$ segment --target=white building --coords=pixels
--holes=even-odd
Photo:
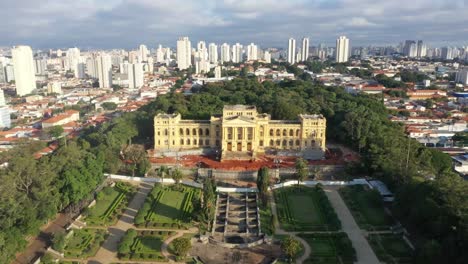
[[[236,44],[232,46],[232,61],[235,63],[241,63],[242,61],[242,50],[243,46],[241,44],[237,43]]]
[[[80,49],[79,51],[79,49],[75,47],[76,48],[71,48],[67,50],[66,55],[65,65],[67,70],[70,70],[74,72],[75,77],[77,77],[78,73],[78,65],[81,61]]]
[[[209,62],[213,64],[216,64],[218,61],[218,46],[214,43],[210,43],[209,46],[209,50],[208,48],[209,54]]]
[[[457,72],[455,81],[464,85],[468,85],[468,67],[464,67],[466,68],[463,68]]]
[[[107,54],[101,54],[96,57],[97,73],[98,73],[99,85],[100,88],[111,88],[112,86],[112,63],[111,56]]]
[[[191,43],[188,37],[181,37],[177,42],[177,64],[179,69],[182,70],[189,68],[191,65]]]
[[[75,74],[75,78],[82,79],[86,78],[85,77],[85,72],[86,64],[81,62],[77,64]]]
[[[309,38],[304,37],[302,40],[301,59],[303,61],[307,61],[307,60],[309,56]]]
[[[214,71],[215,77],[216,79],[220,79],[222,76],[222,66],[216,66]]]
[[[139,52],[138,56],[139,58],[139,62],[142,62],[147,61],[147,60],[149,53],[147,46],[142,44],[142,45],[139,46]]]
[[[144,75],[143,64],[141,63],[136,63],[128,65],[128,80],[129,88],[132,89],[137,89],[141,88],[144,84]]]
[[[226,43],[223,43],[221,46],[221,62],[227,62],[231,61],[230,50],[230,45]]]
[[[422,40],[419,40],[417,44],[417,57],[421,58],[426,56],[427,52],[427,48],[425,44],[424,44]]]
[[[51,81],[53,82],[49,82],[47,86],[47,91],[49,94],[54,93],[58,94],[62,94],[62,83],[58,81]]]
[[[289,64],[295,64],[296,54],[296,40],[294,38],[290,38],[288,42],[288,60],[287,60]]]
[[[11,121],[10,110],[8,106],[4,106],[0,107],[0,128],[9,128],[11,125]]]
[[[165,51],[162,47],[162,45],[159,45],[156,51],[156,62],[159,63],[164,63],[165,61],[164,54],[165,56]]]
[[[336,56],[335,61],[338,63],[343,63],[348,61],[349,55],[349,39],[344,36],[340,36],[336,41]]]
[[[98,77],[97,64],[97,60],[95,56],[94,55],[91,57],[87,58],[86,63],[86,65],[87,73],[89,77],[97,79]]]
[[[263,55],[264,57],[264,61],[267,63],[271,63],[271,54],[270,52],[266,50]]]
[[[32,49],[28,46],[17,46],[12,49],[12,53],[14,69],[14,73],[16,85],[16,91],[18,96],[23,96],[32,92],[36,87],[36,81],[34,73],[33,58]]]
[[[258,46],[253,43],[251,43],[251,44],[247,46],[247,61],[251,61],[258,60]]]
[[[4,93],[3,89],[0,89],[0,107],[3,106],[7,105],[6,104],[5,97],[4,98]]]
[[[14,81],[15,79],[14,70],[14,66],[10,64],[5,66],[5,74],[6,82]]]
[[[47,69],[47,60],[42,58],[40,59],[34,59],[34,67],[35,75],[44,75]]]

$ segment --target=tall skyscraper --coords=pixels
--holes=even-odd
[[[209,46],[209,50],[208,48],[209,54],[209,62],[213,64],[216,64],[218,61],[218,46],[214,43],[210,43]]]
[[[460,83],[463,85],[468,85],[468,67],[467,67],[460,69],[456,74],[455,82]]]
[[[12,53],[14,69],[14,73],[16,85],[16,91],[18,96],[23,96],[32,92],[36,87],[36,81],[34,73],[33,58],[32,49],[28,46],[17,46],[12,49]]]
[[[77,64],[75,74],[75,78],[82,79],[86,78],[85,77],[85,70],[86,64],[81,62]]]
[[[47,60],[42,58],[38,58],[40,59],[34,59],[34,67],[35,75],[44,75],[46,71],[47,67]]]
[[[143,63],[136,63],[128,65],[128,72],[129,88],[132,89],[138,89],[142,87],[144,83],[144,76]]]
[[[191,43],[188,37],[181,37],[177,42],[177,64],[179,69],[182,70],[189,68],[191,65]]]
[[[73,71],[75,75],[76,78],[77,74],[77,70],[78,72],[77,66],[80,62],[80,55],[81,57],[80,51],[79,49],[75,47],[76,48],[71,48],[67,50],[66,55],[65,66],[66,64],[66,69],[69,70]]]
[[[309,56],[309,38],[304,37],[302,40],[301,59],[303,61],[307,61],[307,60]]]
[[[97,65],[97,60],[94,54],[87,58],[86,63],[87,74],[89,77],[97,79],[98,78]]]
[[[156,62],[159,63],[164,63],[164,48],[163,50],[162,45],[159,45],[156,51]]]
[[[265,50],[263,54],[264,58],[264,61],[267,63],[271,63],[271,53],[267,50]]]
[[[149,54],[149,50],[148,50],[147,46],[142,44],[142,45],[139,46],[139,55],[138,53],[139,62],[146,62]]]
[[[296,40],[294,38],[290,38],[288,44],[288,60],[287,60],[289,64],[295,64],[296,54]]]
[[[415,41],[413,40],[406,40],[403,47],[403,51],[404,55],[408,56],[409,57],[416,57],[418,54],[418,47]]]
[[[231,61],[230,46],[229,44],[225,43],[224,42],[221,46],[221,62],[227,62]]]
[[[243,46],[241,44],[237,43],[236,44],[232,46],[232,61],[235,63],[241,63],[242,61],[242,50]]]
[[[335,61],[338,63],[343,63],[348,61],[349,55],[349,39],[344,36],[340,36],[336,41],[336,56]]]
[[[422,40],[419,40],[417,44],[417,57],[420,58],[425,57],[427,52],[427,48],[425,44],[424,44]]]
[[[452,60],[454,58],[453,53],[453,48],[451,47],[442,47],[441,52],[441,58],[444,60]],[[16,75],[16,72],[15,73]]]
[[[100,88],[111,88],[112,86],[112,60],[110,55],[106,54],[101,54],[96,57],[97,73],[98,73],[99,85]]]
[[[2,62],[0,62],[0,83],[4,83],[6,82],[6,78],[5,67],[4,67]]]
[[[253,43],[251,43],[251,44],[247,46],[247,61],[249,61],[258,60],[258,46]]]

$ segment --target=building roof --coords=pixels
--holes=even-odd
[[[224,110],[256,110],[256,107],[252,105],[225,105],[223,109]]]

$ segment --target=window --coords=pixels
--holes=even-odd
[[[187,139],[186,143],[187,141],[187,145],[190,145],[190,139]]]
[[[283,136],[287,136],[287,130],[285,129],[283,129]]]
[[[207,128],[205,131],[205,135],[208,136],[210,135],[210,130]]]
[[[192,135],[196,135],[197,133],[197,131],[194,127],[192,130]]]
[[[160,131],[159,132],[158,130],[157,135],[160,136]]]
[[[289,142],[289,146],[292,147],[293,147],[294,143],[293,140],[290,140]]]
[[[262,147],[263,147],[264,143],[263,140],[260,140],[259,142],[259,146]]]
[[[197,145],[197,140],[195,138],[193,141],[193,145]]]
[[[274,130],[272,129],[270,129],[270,136],[274,136]]]
[[[186,135],[189,136],[190,135],[190,131],[187,127],[186,131]]]
[[[218,148],[220,145],[220,141],[218,140],[216,140],[215,144]]]
[[[280,129],[277,129],[276,132],[276,136],[281,136],[281,134]]]
[[[300,145],[300,141],[298,140],[296,140],[296,146],[299,146]]]
[[[183,128],[180,128],[179,133],[181,135],[185,134],[184,133],[184,132]]]
[[[300,131],[298,128],[296,131],[296,137],[299,137],[300,135]]]
[[[274,145],[274,141],[272,140],[270,140],[270,144],[269,144],[272,148]]]
[[[160,145],[160,140],[158,140],[158,145]]]
[[[205,145],[208,146],[210,145],[210,141],[208,140],[209,139],[205,140]]]
[[[168,134],[168,129],[165,129],[164,131],[164,135],[167,136]]]
[[[279,140],[276,141],[276,145],[278,148],[281,144],[281,141]]]
[[[184,139],[180,139],[180,145],[184,145]]]
[[[293,129],[290,129],[289,134],[289,136],[292,136],[290,137],[294,136],[294,132]]]
[[[203,134],[203,130],[201,127],[199,130],[199,136],[202,136]]]
[[[283,140],[282,145],[284,147],[288,146],[287,145],[287,141],[285,140]]]

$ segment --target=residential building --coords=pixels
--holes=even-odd
[[[191,43],[188,37],[181,37],[177,42],[177,63],[178,67],[180,70],[184,70],[190,67],[191,65]]]
[[[97,73],[98,73],[99,85],[100,88],[111,88],[112,86],[112,65],[111,56],[107,54],[101,54],[96,57]]]
[[[232,47],[232,61],[235,63],[241,63],[243,61],[242,56],[242,50],[243,46],[241,44],[237,43]]]
[[[46,73],[47,67],[47,60],[42,58],[38,59],[34,59],[34,69],[35,75],[44,75]]]
[[[288,60],[287,58],[288,63],[293,64],[295,64],[296,54],[296,42],[294,38],[290,38],[288,42]]]
[[[336,56],[335,61],[338,63],[343,63],[348,61],[349,55],[349,39],[345,36],[340,36],[336,41]]]
[[[57,126],[61,126],[71,122],[78,121],[80,117],[79,112],[80,111],[71,110],[69,110],[65,112],[52,117],[43,121],[42,122],[42,129]]]
[[[252,43],[247,46],[247,61],[251,61],[258,60],[258,46],[253,43]]]
[[[460,83],[466,86],[467,84],[468,86],[468,67],[466,67],[461,69],[457,72],[455,81],[458,83]]]
[[[224,42],[221,46],[221,62],[227,62],[231,61],[230,46],[229,44],[225,43]]]
[[[132,89],[137,89],[141,88],[144,84],[144,76],[143,63],[135,63],[133,64],[129,64],[128,67],[128,74],[129,88]]]
[[[302,40],[301,56],[301,60],[306,62],[309,56],[309,38],[304,37]]]
[[[271,54],[270,52],[266,50],[265,52],[264,50],[263,56],[264,56],[263,58],[266,63],[271,63]]]
[[[216,64],[218,61],[218,46],[214,43],[210,43],[209,46],[208,50],[209,54],[209,62],[213,64]]]
[[[422,40],[419,40],[417,43],[417,57],[419,58],[426,57],[427,52],[427,48],[425,44],[424,44]]]
[[[11,127],[11,119],[10,110],[8,106],[1,106],[0,109],[0,128],[7,128]]]
[[[147,46],[142,44],[142,45],[139,46],[138,61],[141,62],[146,62],[148,58],[149,52],[148,48],[147,47]]]
[[[13,64],[17,95],[22,96],[29,94],[36,89],[36,81],[34,72],[33,59],[32,49],[28,46],[17,46],[12,49]]]

